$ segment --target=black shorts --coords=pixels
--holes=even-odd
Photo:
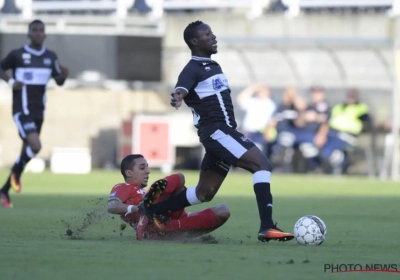
[[[15,123],[16,123],[19,134],[22,139],[25,140],[27,136],[31,133],[36,133],[40,134],[43,122],[43,119],[39,119],[35,118],[30,115],[26,115],[22,113],[17,113],[13,115]]]
[[[199,131],[200,140],[205,149],[205,154],[201,166],[201,170],[211,169],[219,173],[224,176],[229,172],[230,166],[235,166],[237,162],[247,151],[255,146],[253,142],[238,131],[226,125],[219,125],[217,126],[212,126],[204,128]]]

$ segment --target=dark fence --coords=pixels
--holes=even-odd
[[[58,55],[61,63],[70,69],[71,78],[74,78],[84,71],[89,70],[93,70],[101,73],[105,75],[107,79],[134,81],[139,80],[145,82],[160,82],[162,77],[161,72],[162,37],[132,36],[86,35],[74,35],[64,34],[56,35],[50,34],[46,40],[45,45],[50,49],[54,50]],[[28,42],[27,36],[23,34],[0,34],[0,55],[3,59],[12,49],[21,47]]]

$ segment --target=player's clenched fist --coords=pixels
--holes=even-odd
[[[171,106],[176,108],[177,109],[182,105],[182,101],[184,97],[182,91],[178,89],[173,93],[171,93],[171,103],[170,101]]]
[[[69,70],[68,68],[61,65],[60,64],[61,73],[62,77],[63,77],[67,78],[69,75]]]

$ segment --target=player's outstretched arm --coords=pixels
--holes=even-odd
[[[108,213],[120,215],[125,214],[125,215],[130,214],[136,212],[138,212],[138,207],[134,205],[131,205],[125,204],[118,200],[109,200],[107,206]]]

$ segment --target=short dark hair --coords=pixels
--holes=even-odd
[[[188,24],[188,25],[185,29],[183,34],[185,43],[187,44],[190,49],[192,49],[192,46],[190,42],[191,39],[197,37],[197,29],[200,25],[204,24],[202,21],[198,20]]]
[[[314,85],[310,87],[310,91],[311,93],[316,92],[321,92],[325,91],[324,87],[320,85]]]
[[[30,31],[32,26],[35,24],[41,24],[45,26],[44,22],[40,20],[36,19],[29,23],[28,28],[28,32]]]
[[[135,160],[139,158],[144,158],[144,156],[140,154],[131,154],[127,156],[121,161],[120,169],[121,173],[125,180],[126,177],[125,172],[127,169],[131,170],[134,168],[135,164]]]

